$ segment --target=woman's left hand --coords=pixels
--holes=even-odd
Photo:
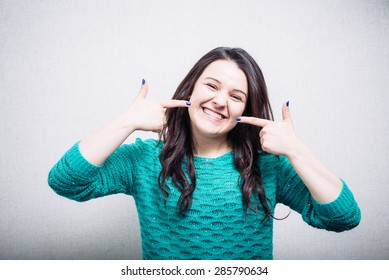
[[[288,105],[283,104],[282,111],[282,121],[272,121],[264,119],[251,117],[241,117],[239,122],[245,123],[257,126],[262,128],[260,132],[260,138],[262,149],[266,152],[277,155],[285,155],[290,161],[297,173],[309,190],[314,199],[321,203],[328,203],[334,201],[339,195],[342,189],[343,184],[339,177],[327,168],[310,150],[307,146],[296,137]]]
[[[262,150],[269,153],[277,155],[284,155],[288,157],[292,155],[298,148],[301,143],[297,137],[296,137],[293,124],[288,106],[284,102],[282,109],[282,121],[273,121],[259,118],[251,117],[240,117],[239,123],[244,123],[254,125],[262,128],[260,131],[260,138]]]

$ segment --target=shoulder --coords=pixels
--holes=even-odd
[[[139,156],[143,158],[144,157],[158,157],[161,152],[162,148],[163,148],[164,142],[157,139],[151,139],[153,138],[145,139],[136,138],[135,142],[129,145],[132,149],[136,149],[140,154]]]
[[[258,163],[260,171],[262,175],[262,176],[266,177],[271,176],[269,177],[277,176],[280,174],[288,174],[293,171],[293,168],[289,160],[286,156],[280,155],[275,155],[262,152],[259,152],[259,156]]]
[[[272,168],[276,167],[279,165],[280,161],[280,156],[275,155],[267,153],[260,151],[258,151],[258,163],[261,169]]]
[[[132,143],[127,143],[120,146],[120,148],[129,151],[137,151],[141,152],[154,151],[159,151],[161,150],[163,146],[163,142],[156,139],[146,139],[136,138],[136,140]]]
[[[258,159],[258,164],[263,168],[283,168],[283,167],[291,165],[290,161],[289,160],[286,156],[280,155],[275,155],[267,153],[260,151],[258,151],[259,156]]]
[[[138,147],[140,147],[146,150],[156,150],[154,149],[161,150],[162,148],[164,143],[163,142],[156,139],[145,139],[145,140],[138,138],[136,138],[134,145]]]
[[[149,139],[143,140],[138,138],[132,143],[126,143],[121,145],[111,156],[112,159],[116,158],[126,160],[131,160],[137,162],[141,160],[158,157],[162,148],[163,143],[155,139]]]

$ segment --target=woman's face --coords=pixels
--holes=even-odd
[[[237,123],[236,118],[242,115],[248,98],[248,90],[247,79],[243,71],[239,69],[235,62],[226,60],[218,60],[208,65],[196,82],[190,99],[191,105],[188,109],[191,122],[191,126],[193,135],[197,140],[198,137],[207,138],[219,138],[225,140],[229,131],[233,129]]]

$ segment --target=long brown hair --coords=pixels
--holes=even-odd
[[[174,185],[181,193],[178,203],[179,212],[183,215],[191,208],[192,196],[196,186],[196,181],[193,150],[195,149],[192,135],[189,115],[187,108],[174,108],[166,110],[166,124],[159,136],[165,143],[160,154],[160,160],[162,167],[159,177],[159,186],[167,200],[169,189],[166,182],[170,176]],[[193,67],[179,85],[172,99],[189,100],[196,82],[207,66],[216,60],[225,60],[234,61],[245,74],[248,82],[248,98],[243,115],[273,120],[273,115],[268,96],[266,84],[261,70],[253,58],[244,50],[240,48],[233,48],[219,47],[205,54]],[[271,216],[271,211],[267,203],[267,199],[262,181],[258,163],[260,144],[259,134],[260,128],[250,125],[238,124],[227,134],[227,140],[234,153],[234,163],[236,168],[240,173],[240,186],[242,193],[242,200],[245,210],[250,209],[257,212],[258,206],[258,198],[266,217]],[[183,160],[186,156],[188,180],[182,167]]]

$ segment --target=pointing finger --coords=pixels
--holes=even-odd
[[[183,100],[176,100],[172,99],[174,100],[168,100],[160,101],[161,106],[165,108],[171,108],[182,107],[186,107],[190,106],[191,103],[189,101]]]
[[[240,123],[244,123],[254,125],[259,127],[263,127],[272,123],[273,121],[265,119],[253,117],[238,117],[236,120]]]

